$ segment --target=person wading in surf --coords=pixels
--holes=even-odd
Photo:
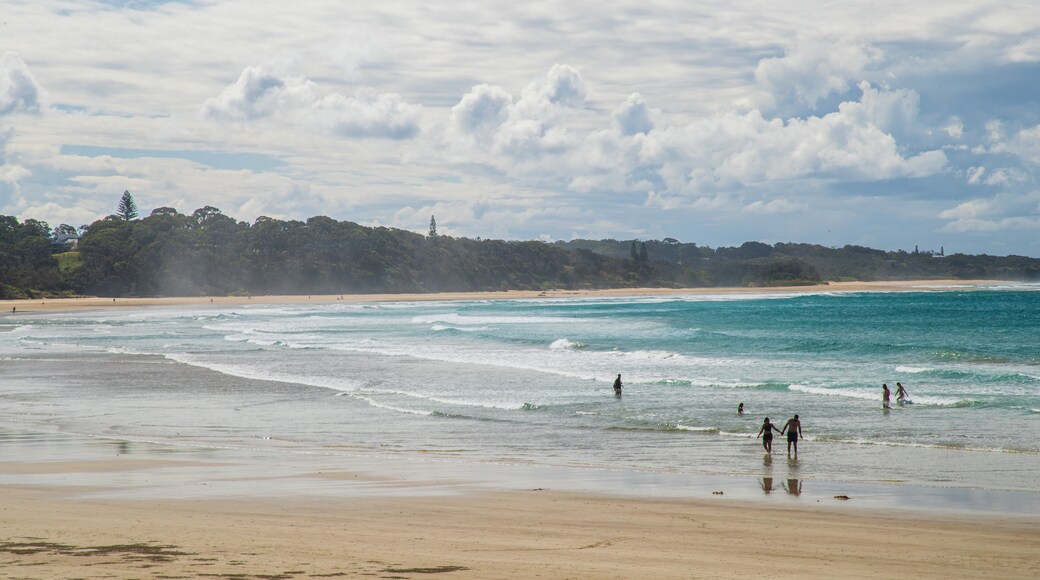
[[[766,417],[763,422],[758,435],[762,437],[764,449],[769,453],[771,453],[771,444],[773,437],[772,431],[776,431],[780,434],[780,430],[775,427],[770,421],[768,417]]]
[[[789,456],[793,445],[795,455],[797,456],[797,444],[798,440],[801,436],[801,428],[799,416],[796,413],[792,419],[788,420],[781,431],[781,435],[786,431],[787,439],[787,450]]]
[[[896,382],[897,388],[897,402],[902,403],[908,398],[908,393],[905,388],[900,384],[902,383]]]
[[[616,396],[621,396],[622,392],[622,387],[623,387],[621,378],[621,374],[618,374],[615,380],[613,385],[614,391]]]

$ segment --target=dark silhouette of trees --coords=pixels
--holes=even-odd
[[[999,257],[956,254],[943,257],[932,252],[889,252],[856,246],[832,248],[809,244],[747,242],[738,247],[707,248],[671,239],[660,241],[577,240],[553,243],[471,239],[436,235],[432,216],[430,237],[388,227],[368,227],[319,215],[303,221],[259,217],[252,225],[226,216],[217,208],[207,205],[186,216],[169,207],[158,207],[142,220],[114,213],[79,230],[64,223],[52,232],[44,222],[0,216],[0,298],[76,293],[109,296],[348,293],[574,289],[631,287],[772,286],[819,283],[824,280],[863,280],[953,278],[986,278],[1040,280],[1040,260],[1018,256]],[[80,233],[76,250],[60,242],[63,235]]]

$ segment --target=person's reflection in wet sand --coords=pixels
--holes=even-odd
[[[788,479],[784,487],[788,494],[796,496],[800,495],[802,490],[801,481],[798,479]]]
[[[773,477],[763,477],[761,480],[761,486],[764,493],[768,495],[772,492],[773,488]]]

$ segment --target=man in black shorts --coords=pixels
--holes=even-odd
[[[797,457],[797,450],[798,440],[801,436],[801,428],[799,416],[796,413],[793,418],[788,420],[781,431],[782,435],[785,431],[787,436],[787,451],[789,456],[791,453],[792,446],[793,444],[795,454]]]

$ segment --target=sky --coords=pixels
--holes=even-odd
[[[0,214],[81,226],[115,212],[123,190],[132,192],[142,217],[162,206],[187,214],[208,205],[249,224],[260,216],[304,220],[317,215],[425,233],[435,215],[439,234],[500,239],[675,239],[712,247],[781,242],[1040,257],[1040,9],[1030,1],[743,1],[716,3],[682,0],[523,2],[491,0],[345,2],[297,0],[0,0]]]

